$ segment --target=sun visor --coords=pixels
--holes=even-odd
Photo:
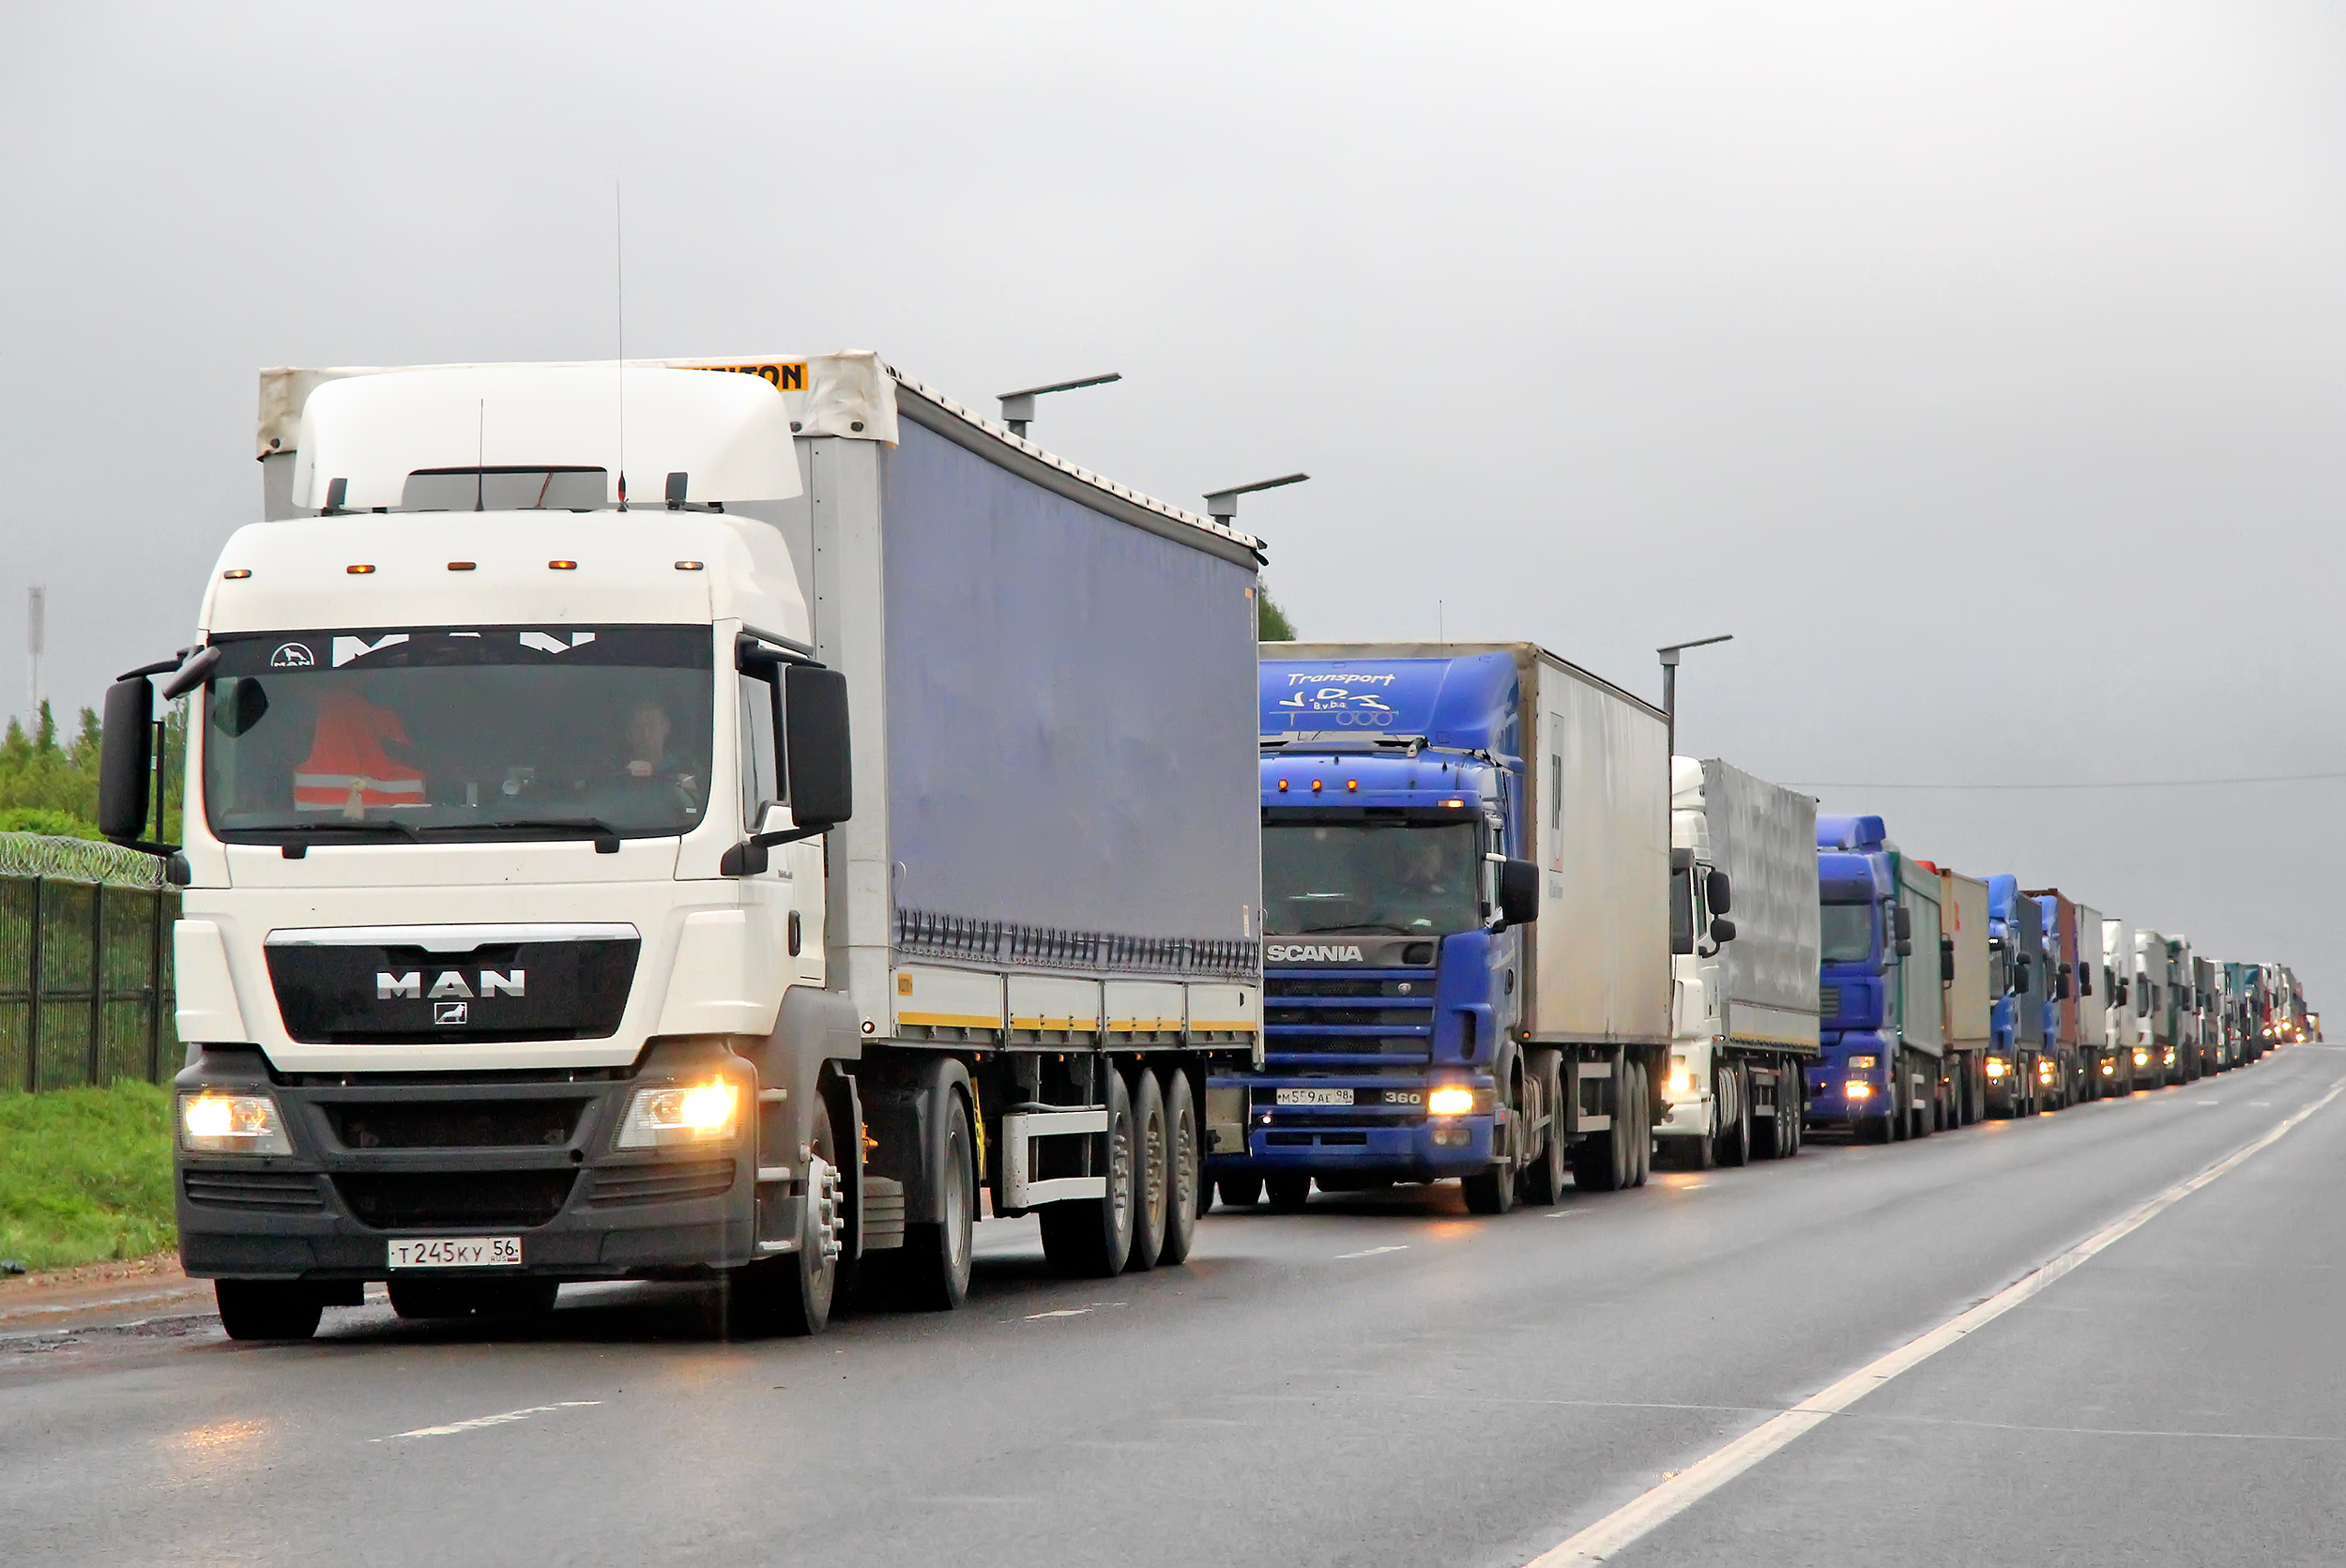
[[[423,471],[602,469],[607,501],[617,501],[623,473],[635,503],[657,505],[670,497],[671,475],[684,475],[682,500],[693,503],[787,499],[801,493],[787,413],[777,388],[761,377],[632,365],[478,365],[364,374],[323,381],[309,390],[299,419],[291,500],[296,509],[317,510],[335,500],[348,510],[400,506],[409,475]]]

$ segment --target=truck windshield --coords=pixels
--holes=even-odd
[[[1873,956],[1876,945],[1877,913],[1875,906],[1869,903],[1842,904],[1825,903],[1820,906],[1820,959],[1824,962],[1866,962]]]
[[[486,627],[289,632],[214,639],[221,656],[206,686],[203,778],[206,816],[215,833],[229,841],[277,842],[290,833],[517,839],[566,832],[647,836],[679,834],[699,824],[708,800],[713,716],[712,634],[708,627]]]
[[[1267,936],[1296,936],[1327,933],[1440,935],[1472,929],[1482,924],[1479,824],[1472,822],[1267,822],[1262,835]]]

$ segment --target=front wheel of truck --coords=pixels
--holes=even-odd
[[[1312,1180],[1308,1176],[1275,1175],[1267,1179],[1266,1184],[1269,1206],[1274,1213],[1300,1213],[1306,1208],[1312,1188]]]
[[[1058,1272],[1076,1277],[1113,1277],[1123,1271],[1134,1239],[1135,1161],[1133,1107],[1120,1073],[1105,1066],[1107,1131],[1099,1135],[1094,1150],[1104,1150],[1095,1163],[1105,1177],[1104,1196],[1050,1203],[1038,1211],[1046,1262]]]
[[[794,1255],[754,1262],[728,1272],[724,1284],[725,1329],[731,1336],[748,1338],[777,1334],[799,1338],[821,1333],[827,1327],[836,1291],[845,1210],[839,1181],[836,1147],[828,1105],[817,1096],[807,1145],[810,1153],[798,1252]]]
[[[1535,1206],[1550,1206],[1560,1201],[1571,1172],[1562,1133],[1560,1064],[1551,1052],[1543,1059],[1535,1058],[1535,1069],[1547,1116],[1540,1156],[1524,1171],[1524,1200]]]
[[[1261,1201],[1264,1181],[1258,1177],[1220,1177],[1213,1185],[1219,1201],[1226,1208],[1254,1208]]]
[[[1519,1071],[1506,1071],[1502,1079],[1506,1100],[1501,1110],[1507,1134],[1503,1141],[1494,1138],[1494,1154],[1499,1157],[1497,1165],[1461,1179],[1468,1210],[1478,1215],[1503,1215],[1515,1206],[1518,1171],[1516,1156],[1524,1129],[1522,1081]]]
[[[295,1282],[223,1278],[215,1281],[216,1301],[224,1332],[234,1341],[299,1341],[313,1337],[322,1317],[323,1299],[318,1291]]]

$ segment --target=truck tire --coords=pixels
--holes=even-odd
[[[1502,1106],[1507,1133],[1504,1148],[1492,1150],[1498,1162],[1494,1166],[1463,1178],[1461,1183],[1469,1211],[1480,1215],[1501,1215],[1509,1212],[1515,1205],[1519,1166],[1516,1158],[1524,1126],[1522,1083],[1519,1065],[1503,1076],[1505,1101]]]
[[[312,1338],[320,1323],[324,1304],[321,1292],[297,1282],[222,1278],[215,1281],[215,1298],[223,1330],[233,1341],[298,1341]]]
[[[1642,1062],[1631,1062],[1629,1066],[1633,1089],[1631,1104],[1635,1126],[1629,1150],[1633,1167],[1625,1185],[1644,1186],[1651,1173],[1652,1165],[1653,1120],[1648,1070]]]
[[[967,1105],[956,1089],[947,1089],[944,1098],[948,1119],[941,1137],[936,1176],[937,1222],[906,1225],[902,1248],[889,1263],[906,1304],[917,1310],[952,1311],[965,1302],[971,1273],[977,1186],[972,1159],[974,1141]]]
[[[1779,1061],[1773,1064],[1776,1076],[1771,1113],[1764,1119],[1755,1118],[1753,1123],[1754,1157],[1760,1159],[1780,1159],[1790,1156],[1791,1135],[1787,1117],[1792,1092],[1790,1076],[1795,1068]]]
[[[1624,1057],[1614,1061],[1617,1078],[1609,1128],[1584,1137],[1571,1149],[1576,1186],[1590,1192],[1612,1192],[1631,1184],[1635,1165],[1628,1151],[1632,1129],[1628,1126],[1632,1063]]]
[[[1166,1225],[1157,1262],[1169,1268],[1184,1263],[1193,1247],[1198,1215],[1203,1208],[1202,1149],[1195,1102],[1187,1073],[1176,1066],[1165,1075],[1165,1113],[1171,1159],[1171,1185]]]
[[[1311,1178],[1296,1175],[1274,1175],[1267,1179],[1266,1185],[1269,1206],[1274,1213],[1294,1213],[1302,1211],[1307,1204],[1312,1186]]]
[[[729,1271],[724,1280],[724,1317],[726,1334],[735,1338],[755,1338],[774,1334],[796,1338],[819,1334],[826,1330],[841,1280],[839,1247],[844,1240],[845,1208],[837,1149],[828,1100],[816,1095],[808,1137],[808,1151],[829,1171],[817,1192],[813,1178],[815,1167],[809,1163],[810,1185],[801,1207],[800,1245],[796,1254],[755,1262]]]
[[[1121,1272],[1129,1257],[1135,1229],[1135,1186],[1134,1112],[1121,1074],[1111,1068],[1105,1071],[1108,1127],[1099,1137],[1106,1191],[1103,1197],[1049,1203],[1038,1211],[1046,1261],[1057,1272],[1078,1277],[1112,1277]]]
[[[1264,1181],[1258,1177],[1220,1177],[1213,1185],[1220,1203],[1226,1208],[1253,1208],[1261,1201]]]
[[[1741,1062],[1724,1065],[1714,1075],[1714,1091],[1717,1102],[1719,1132],[1715,1141],[1715,1161],[1720,1166],[1738,1167],[1749,1163],[1752,1144],[1752,1122],[1747,1080]]]
[[[1154,1269],[1167,1230],[1172,1186],[1170,1136],[1160,1082],[1144,1061],[1137,1065],[1129,1087],[1133,1103],[1135,1180],[1133,1236],[1125,1266],[1127,1272]]]

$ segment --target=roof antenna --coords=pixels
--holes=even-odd
[[[621,181],[615,179],[615,291],[618,387],[619,470],[617,480],[617,510],[623,513],[629,510],[625,469],[625,410],[624,308],[624,228]]]
[[[477,426],[476,512],[485,511],[485,398],[480,401]]]

